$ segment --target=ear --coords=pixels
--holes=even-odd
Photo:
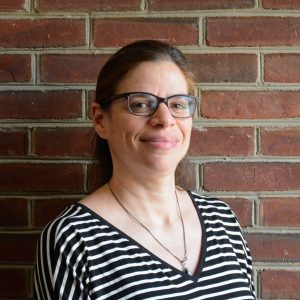
[[[108,133],[108,117],[109,119],[108,113],[102,109],[98,103],[94,102],[92,104],[92,111],[93,121],[93,125],[97,133],[101,138],[106,139],[107,139]]]

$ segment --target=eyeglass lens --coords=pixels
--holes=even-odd
[[[133,94],[128,97],[128,105],[129,109],[133,114],[146,116],[153,114],[159,104],[158,98],[153,95],[145,94],[140,94]],[[192,115],[195,110],[196,103],[195,99],[191,96],[185,95],[178,95],[180,96],[169,97],[167,103],[168,107],[171,113],[175,117],[188,117]]]

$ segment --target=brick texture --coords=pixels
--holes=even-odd
[[[260,135],[261,145],[261,153],[265,155],[290,156],[300,156],[300,128],[263,128]]]
[[[9,163],[0,165],[0,188],[2,192],[60,192],[81,192],[84,190],[83,171],[83,166],[79,164],[32,164],[26,163],[20,164]]]
[[[35,258],[35,251],[37,239],[37,234],[12,234],[14,235],[6,234],[0,234],[0,263],[4,263],[5,261],[9,261],[13,264],[21,263],[26,264],[33,263]],[[19,250],[22,249],[22,251]]]
[[[239,198],[222,198],[222,200],[228,204],[236,215],[241,226],[244,227],[250,227],[254,224],[252,222],[253,208],[253,204],[251,200]]]
[[[52,220],[62,212],[67,206],[77,202],[78,200],[79,199],[74,199],[63,198],[59,199],[38,199],[34,201],[33,210],[33,223],[35,227],[42,227],[46,226],[48,222]]]
[[[298,91],[206,91],[201,94],[201,115],[206,118],[213,119],[271,119],[300,118],[300,113],[299,98],[300,94]]]
[[[24,270],[18,269],[0,269],[0,297],[3,299],[10,299],[15,298],[24,299],[29,293],[27,288],[28,276],[28,272]]]
[[[39,91],[22,91],[20,92],[0,92],[0,119],[25,119],[29,120],[34,119],[34,120],[41,119],[77,119],[81,117],[82,111],[82,107],[81,92],[75,91],[49,91],[45,92]]]
[[[94,160],[94,132],[92,128],[91,104],[95,97],[95,85],[100,69],[116,50],[128,43],[142,39],[156,39],[169,42],[182,50],[195,74],[195,92],[199,97],[199,105],[195,115],[190,147],[188,153],[194,167],[196,181],[194,187],[202,193],[218,197],[230,205],[240,222],[254,259],[254,277],[257,299],[300,299],[299,283],[300,245],[300,60],[300,0],[182,0],[0,0],[0,262],[0,299],[33,300],[33,270],[37,239],[43,227],[65,208],[99,187],[99,165]]]
[[[106,47],[111,46],[118,47],[140,39],[157,39],[171,42],[176,45],[197,45],[198,39],[198,23],[196,19],[192,18],[180,19],[166,18],[164,19],[124,19],[120,20],[112,19],[98,19],[94,20],[93,32],[94,40],[94,45],[97,47]]]
[[[289,0],[285,1],[277,0],[262,0],[262,7],[268,9],[300,9],[300,4],[299,0]]]
[[[70,19],[55,19],[21,20],[12,19],[14,20],[0,20],[0,47],[60,47],[67,46],[71,47],[78,46],[83,46],[85,43],[85,21],[78,19],[74,20]],[[61,31],[64,27],[64,33],[62,36]]]
[[[300,82],[300,70],[298,67],[300,63],[300,54],[270,54],[265,56],[264,65],[265,70],[264,71],[265,77],[264,75],[264,80],[267,82],[294,83]]]
[[[38,0],[38,4],[37,6],[38,10],[43,11],[65,11],[63,10],[72,11],[128,11],[132,10],[134,11],[139,10],[140,6],[140,0],[113,0],[115,1],[107,0],[87,0],[83,1],[65,0]]]
[[[255,17],[241,18],[235,17],[237,18],[208,18],[207,23],[207,44],[211,46],[263,46],[286,45],[300,45],[300,35],[297,34],[300,30],[300,18],[261,17]]]
[[[246,237],[248,244],[251,249],[252,255],[256,261],[271,261],[292,262],[296,262],[300,261],[299,252],[298,250],[300,245],[300,234],[272,234],[262,233],[260,234],[247,234]]]
[[[300,271],[276,270],[267,270],[262,272],[261,276],[262,286],[262,296],[266,299],[298,299],[300,294],[300,287],[299,283],[300,277]]]
[[[254,154],[254,129],[250,128],[222,127],[224,128],[209,128],[193,129],[190,147],[189,154],[195,156],[203,155],[220,156],[249,156]]]
[[[0,11],[19,11],[24,10],[25,2],[25,0],[1,0],[0,3]]]
[[[41,58],[41,82],[52,82],[57,83],[61,82],[68,83],[95,83],[100,69],[107,60],[109,56],[104,54],[105,55],[43,55]]]
[[[257,70],[257,56],[250,54],[188,54],[187,57],[191,66],[194,70],[198,82],[246,82],[244,83],[252,82],[256,82],[258,73]]]
[[[28,135],[27,130],[23,129],[12,129],[0,128],[0,156],[19,156],[26,155],[28,147]]]
[[[265,226],[284,227],[300,227],[300,197],[291,198],[293,197],[279,197],[275,198],[269,197],[271,198],[262,198],[260,206],[260,221],[261,225]]]
[[[93,151],[94,147],[93,138],[95,134],[93,129],[89,128],[61,128],[58,127],[54,128],[37,128],[34,132],[34,144],[35,148],[34,153],[40,156],[55,157],[90,157],[93,155]]]
[[[208,163],[204,165],[204,188],[208,191],[275,191],[296,190],[300,189],[300,165],[296,163],[253,163],[249,162],[247,163]]]
[[[149,0],[149,6],[150,10],[195,10],[218,9],[233,9],[254,8],[255,0],[225,0],[221,1],[217,0],[187,0],[183,1],[171,0]]]
[[[0,55],[0,83],[4,83],[25,82],[29,82],[31,79],[31,57],[28,55]]]
[[[24,198],[0,198],[0,208],[1,206],[0,215],[0,226],[4,226],[2,227],[9,226],[28,226],[28,212],[29,214],[28,207],[28,200]]]

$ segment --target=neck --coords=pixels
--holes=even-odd
[[[176,204],[175,185],[174,178],[160,178],[160,180],[152,181],[139,178],[134,179],[129,176],[123,176],[119,173],[116,173],[120,176],[113,176],[110,181],[110,185],[112,189],[124,206],[134,214],[150,223],[168,223],[178,218]]]

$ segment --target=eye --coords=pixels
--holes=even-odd
[[[130,104],[131,108],[138,109],[144,109],[149,107],[150,105],[148,101],[142,101],[134,100],[136,101],[132,101]]]
[[[189,107],[189,101],[185,98],[173,98],[169,101],[169,105],[170,109],[179,111],[188,109]]]
[[[156,104],[156,101],[151,97],[147,95],[143,95],[135,94],[137,95],[132,95],[129,100],[129,102],[130,110],[135,113],[147,113],[155,108]]]

